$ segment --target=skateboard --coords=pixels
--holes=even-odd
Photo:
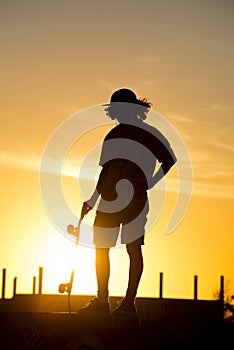
[[[63,293],[67,292],[68,294],[68,296],[70,296],[72,289],[74,277],[75,269],[73,266],[73,269],[72,269],[69,282],[59,284],[59,289],[58,287],[59,293]],[[80,219],[77,227],[74,227],[74,225],[70,224],[67,226],[67,233],[68,233],[75,236],[76,238],[76,247],[78,246],[80,231],[81,219]],[[69,312],[71,313],[70,301],[70,297],[69,300]]]

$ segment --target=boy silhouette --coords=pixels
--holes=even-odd
[[[109,104],[105,105],[107,115],[118,124],[108,133],[104,139],[99,163],[102,168],[95,190],[91,198],[83,203],[82,212],[82,217],[92,209],[99,200],[93,227],[96,258],[95,262],[97,283],[97,296],[93,299],[83,308],[78,312],[85,312],[92,311],[106,314],[110,311],[108,286],[110,273],[110,263],[109,254],[110,248],[115,246],[120,233],[121,243],[125,244],[130,261],[128,285],[125,296],[113,312],[119,312],[136,313],[135,302],[138,287],[143,271],[142,245],[144,245],[145,228],[149,207],[147,191],[160,181],[176,162],[176,157],[167,140],[158,130],[144,121],[152,104],[145,98],[138,98],[134,92],[126,88],[122,88],[112,94]],[[162,163],[155,174],[155,171],[157,161]]]

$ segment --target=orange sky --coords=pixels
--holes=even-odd
[[[146,97],[153,102],[153,109],[168,120],[182,137],[190,154],[194,175],[193,194],[190,206],[180,226],[170,235],[165,235],[165,228],[175,200],[175,193],[169,190],[165,207],[159,220],[147,235],[144,248],[145,268],[138,295],[158,296],[158,275],[160,271],[165,272],[165,295],[173,297],[193,297],[193,274],[199,274],[198,298],[211,298],[213,290],[218,287],[220,274],[234,283],[233,188],[233,60],[233,3],[229,1],[147,1],[141,2],[128,0],[114,3],[107,1],[82,3],[75,1],[10,1],[2,1],[0,5],[1,27],[0,33],[1,51],[1,127],[0,150],[1,182],[1,210],[0,267],[8,268],[7,293],[12,294],[12,278],[18,275],[18,291],[30,293],[32,286],[32,276],[37,275],[39,266],[45,267],[44,292],[57,292],[57,284],[68,275],[73,262],[69,257],[70,246],[52,224],[45,211],[40,195],[39,176],[41,157],[49,138],[57,127],[74,113],[107,101],[114,90],[124,86],[131,88],[140,96]],[[77,264],[76,284],[73,291],[85,293],[96,293],[93,259],[93,250],[80,248]],[[112,294],[124,294],[128,271],[128,261],[123,247],[112,251],[112,271],[110,290]],[[73,186],[75,179],[63,179],[68,187]],[[68,189],[68,196],[75,211],[76,204]],[[174,171],[167,177],[168,184],[174,178]],[[82,204],[77,199],[77,216]],[[81,269],[86,266],[86,273]]]

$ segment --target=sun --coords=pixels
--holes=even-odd
[[[43,285],[46,292],[54,294],[58,293],[58,288],[60,283],[69,283],[72,269],[75,271],[72,292],[74,294],[91,294],[96,293],[95,264],[95,251],[90,247],[76,246],[75,242],[58,233],[48,235],[47,248],[45,254],[44,277]]]

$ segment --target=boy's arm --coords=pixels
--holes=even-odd
[[[88,200],[83,203],[81,214],[82,219],[95,205],[98,199],[102,192],[102,189],[106,179],[107,173],[107,166],[104,166],[101,171],[96,187],[93,194],[92,195]]]
[[[149,189],[155,186],[168,172],[171,168],[176,162],[177,160],[174,154],[173,153],[173,157],[171,154],[170,157],[168,157],[162,162],[160,167],[156,173],[152,178],[149,183]]]

